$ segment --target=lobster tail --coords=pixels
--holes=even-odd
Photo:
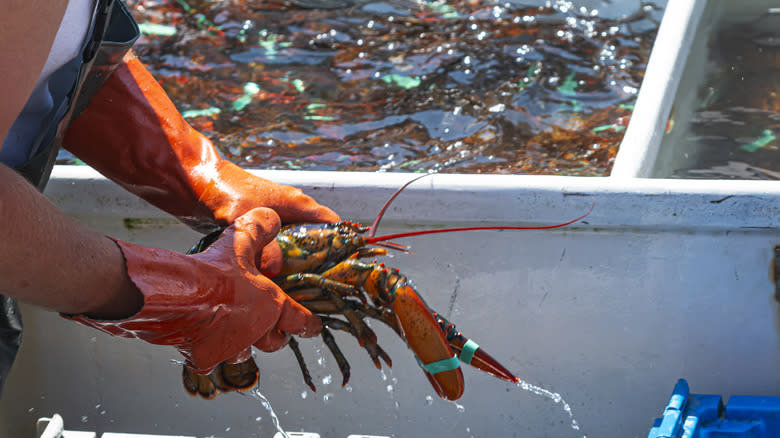
[[[259,370],[253,358],[250,357],[247,361],[236,363],[223,362],[218,365],[213,372],[207,375],[196,374],[192,369],[185,365],[183,369],[182,377],[185,390],[190,394],[194,396],[198,395],[206,399],[214,398],[218,392],[239,391],[249,389],[257,383],[259,376]]]

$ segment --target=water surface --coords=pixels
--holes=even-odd
[[[225,157],[244,167],[275,169],[456,172],[591,175],[608,175],[633,106],[662,12],[658,5],[634,1],[573,3],[560,1],[532,4],[505,1],[313,0],[137,1],[127,2],[144,32],[135,49],[192,124],[212,139]]]

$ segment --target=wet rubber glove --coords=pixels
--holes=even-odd
[[[88,107],[69,128],[63,142],[65,148],[106,176],[125,188],[175,216],[198,231],[208,232],[227,225],[250,209],[261,206],[273,209],[284,223],[317,222],[331,222],[340,220],[333,211],[317,203],[298,189],[259,178],[220,157],[211,142],[186,122],[158,83],[137,59],[126,58],[91,101]]]
[[[290,335],[311,337],[321,332],[321,320],[290,298],[269,279],[260,274],[257,268],[264,247],[277,235],[280,225],[279,217],[271,209],[257,208],[238,218],[205,252],[189,256],[165,250],[116,241],[124,256],[128,275],[143,296],[144,304],[140,311],[130,318],[119,320],[97,320],[82,315],[65,317],[116,336],[138,338],[153,344],[174,345],[184,357],[188,366],[198,374],[207,374],[223,361],[233,363],[248,360],[252,344],[264,351],[274,351],[286,345]]]

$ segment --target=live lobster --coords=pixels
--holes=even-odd
[[[375,233],[380,220],[391,201],[419,176],[398,189],[382,208],[370,228],[348,221],[325,224],[288,225],[282,228],[276,239],[282,250],[284,260],[282,270],[273,280],[290,296],[321,318],[323,323],[322,338],[336,360],[343,374],[342,387],[349,381],[350,366],[336,344],[330,329],[346,331],[356,337],[361,346],[365,348],[377,368],[381,369],[380,359],[392,367],[392,360],[377,343],[377,337],[364,320],[368,316],[389,325],[407,343],[437,394],[443,399],[456,400],[463,394],[464,382],[458,362],[462,361],[497,377],[514,383],[519,379],[474,342],[456,330],[455,326],[429,307],[400,270],[385,267],[384,263],[363,263],[359,259],[387,255],[387,248],[408,252],[408,247],[389,240],[424,234],[478,230],[512,229],[517,230],[558,228],[577,222],[589,214],[592,209],[578,218],[559,224],[543,226],[515,226],[454,228],[418,231],[377,237]],[[252,387],[257,382],[259,371],[252,357],[235,365],[223,361],[210,375],[197,375],[185,366],[183,373],[184,387],[191,394],[211,399],[220,391],[242,390]],[[305,382],[312,390],[316,390],[295,338],[289,343],[301,368]],[[190,253],[202,251],[220,235],[216,232],[205,237],[194,246]],[[345,319],[338,319],[332,315],[342,315]]]

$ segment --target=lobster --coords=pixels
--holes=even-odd
[[[272,280],[291,297],[321,318],[323,325],[321,337],[336,360],[343,377],[342,386],[346,385],[350,376],[350,366],[335,341],[330,329],[344,331],[353,335],[367,352],[376,367],[381,370],[381,361],[391,368],[392,360],[377,343],[377,337],[364,320],[369,317],[385,323],[406,341],[435,391],[444,400],[457,400],[464,392],[464,381],[459,362],[463,362],[503,380],[515,383],[520,380],[477,344],[457,330],[455,326],[429,307],[407,278],[397,269],[390,269],[383,263],[363,263],[361,259],[386,255],[389,249],[408,252],[409,247],[390,240],[425,234],[480,230],[518,230],[559,228],[575,223],[590,214],[593,208],[580,217],[560,224],[540,226],[490,226],[426,230],[382,236],[374,236],[378,225],[387,208],[398,194],[421,176],[408,182],[394,193],[383,206],[370,228],[350,221],[322,224],[287,225],[282,228],[276,238],[284,256],[281,272]],[[252,357],[246,361],[235,364],[223,362],[209,375],[197,375],[185,366],[183,373],[184,387],[190,394],[212,399],[218,392],[249,389],[256,383],[260,373]],[[316,390],[296,340],[291,338],[289,344],[301,369],[304,381],[312,390]],[[189,253],[202,251],[219,236],[219,231],[202,238]],[[344,319],[334,318],[340,314]]]

